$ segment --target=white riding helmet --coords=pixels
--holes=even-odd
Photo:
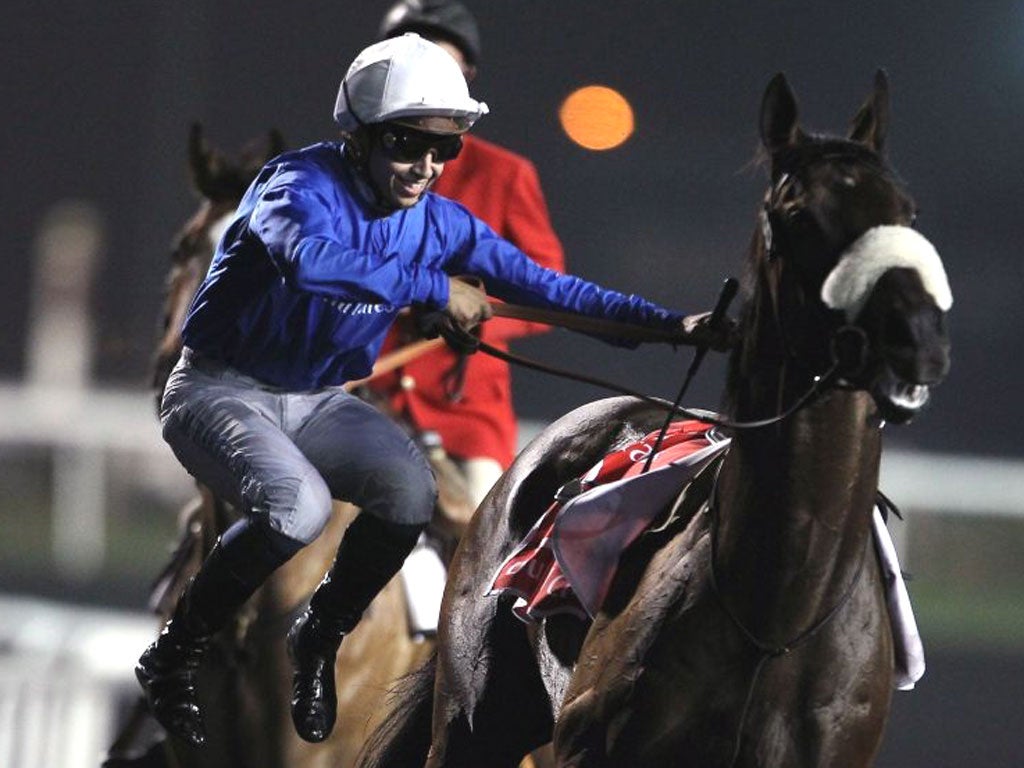
[[[464,76],[454,58],[441,47],[413,33],[406,34],[379,42],[364,49],[351,64],[340,86],[334,110],[334,119],[343,131],[353,132],[361,125],[378,123],[403,117],[422,116],[441,116],[454,118],[465,131],[480,117],[488,112],[487,105],[470,97]]]

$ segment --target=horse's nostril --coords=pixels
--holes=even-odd
[[[948,343],[936,345],[929,349],[926,355],[927,360],[922,366],[922,379],[920,383],[934,385],[942,381],[950,370],[950,347]]]
[[[944,378],[949,369],[949,342],[943,313],[934,307],[923,307],[911,313],[897,307],[886,313],[882,328],[886,360],[896,374],[905,381],[929,385],[937,383]]]
[[[933,386],[942,381],[950,369],[949,344],[940,342],[922,345],[886,345],[884,357],[891,370],[902,380],[909,383]]]

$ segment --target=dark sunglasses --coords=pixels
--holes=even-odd
[[[377,135],[381,147],[394,161],[413,164],[433,149],[435,161],[442,163],[456,158],[460,152],[463,144],[461,134],[438,134],[421,131],[404,125],[390,123],[384,125]]]

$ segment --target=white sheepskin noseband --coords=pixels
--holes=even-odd
[[[910,227],[894,225],[883,225],[867,230],[845,251],[822,285],[821,298],[827,307],[844,311],[848,321],[853,321],[859,314],[876,283],[885,272],[892,268],[904,267],[916,269],[920,275],[924,287],[942,311],[948,311],[952,304],[952,295],[942,262],[934,246],[922,235]]]

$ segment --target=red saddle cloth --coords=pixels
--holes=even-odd
[[[493,595],[509,592],[517,596],[512,612],[523,621],[534,621],[556,613],[568,613],[584,618],[595,614],[608,590],[622,550],[632,542],[691,478],[730,442],[711,434],[712,426],[698,420],[672,422],[648,471],[643,469],[658,437],[655,431],[623,448],[609,454],[578,479],[564,486],[527,536],[499,568],[487,593]]]

